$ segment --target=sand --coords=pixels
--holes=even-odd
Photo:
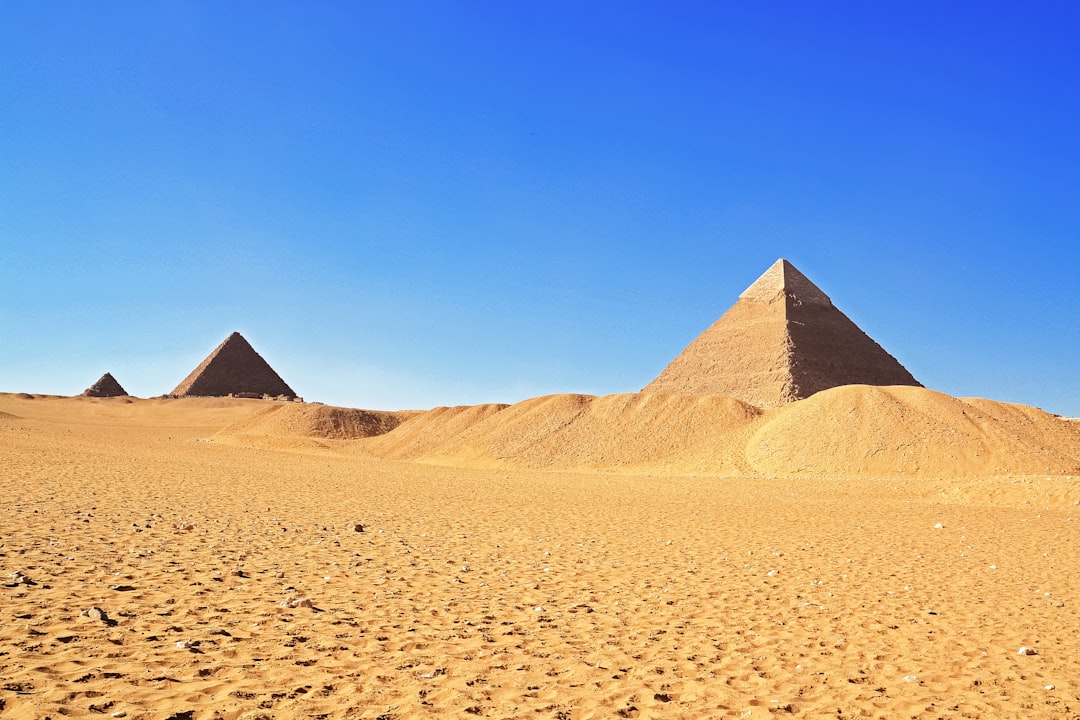
[[[562,718],[867,717],[1070,718],[1080,713],[1080,471],[1080,425],[1021,406],[952,398],[918,388],[837,388],[785,407],[763,410],[727,398],[669,395],[553,396],[515,405],[384,414],[254,400],[0,397],[0,718],[84,717],[173,718],[395,718],[422,717]]]

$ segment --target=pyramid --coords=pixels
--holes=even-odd
[[[738,301],[718,320],[689,345],[642,391],[647,392],[728,395],[761,407],[777,406],[803,399],[828,388],[849,384],[922,386],[900,363],[835,307],[828,296],[785,259],[780,259],[740,295]]]
[[[128,394],[113,376],[107,371],[99,380],[83,392],[81,396],[90,397],[109,397],[128,396]]]
[[[220,397],[232,395],[251,397],[282,396],[292,399],[297,395],[239,333],[234,332],[222,343],[169,394],[175,397],[205,396]]]

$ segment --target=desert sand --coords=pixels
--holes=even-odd
[[[566,718],[863,717],[1070,718],[1080,711],[1080,424],[1022,406],[952,398],[920,387],[838,387],[780,408],[763,409],[723,396],[640,395],[540,397],[523,403],[391,413],[242,399],[137,399],[0,395],[0,599],[0,718],[398,718],[419,717]]]

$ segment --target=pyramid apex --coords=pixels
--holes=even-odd
[[[803,304],[832,306],[830,298],[791,263],[786,258],[780,258],[774,263],[753,283],[738,296],[743,300],[770,303],[786,297]]]

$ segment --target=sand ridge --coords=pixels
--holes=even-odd
[[[622,472],[667,472],[679,474],[762,474],[766,476],[798,475],[962,477],[1011,474],[1080,475],[1080,426],[1034,408],[979,399],[961,400],[920,387],[845,386],[824,391],[799,402],[763,410],[729,397],[643,393],[606,396],[556,395],[530,399],[509,407],[439,409],[413,417],[385,435],[361,441],[361,447],[374,455],[454,466],[553,469],[616,469]]]
[[[963,400],[922,388],[849,386],[828,390],[777,411],[752,437],[746,451],[752,466],[760,472],[858,476],[914,475],[945,478],[1014,474],[1080,475],[1080,433],[1077,428],[1037,409],[984,400]]]
[[[373,411],[322,405],[314,403],[289,403],[273,402],[251,415],[228,425],[213,435],[215,441],[241,445],[300,449],[306,447],[331,448],[334,441],[352,440],[386,434],[419,413],[407,411],[399,412]]]

